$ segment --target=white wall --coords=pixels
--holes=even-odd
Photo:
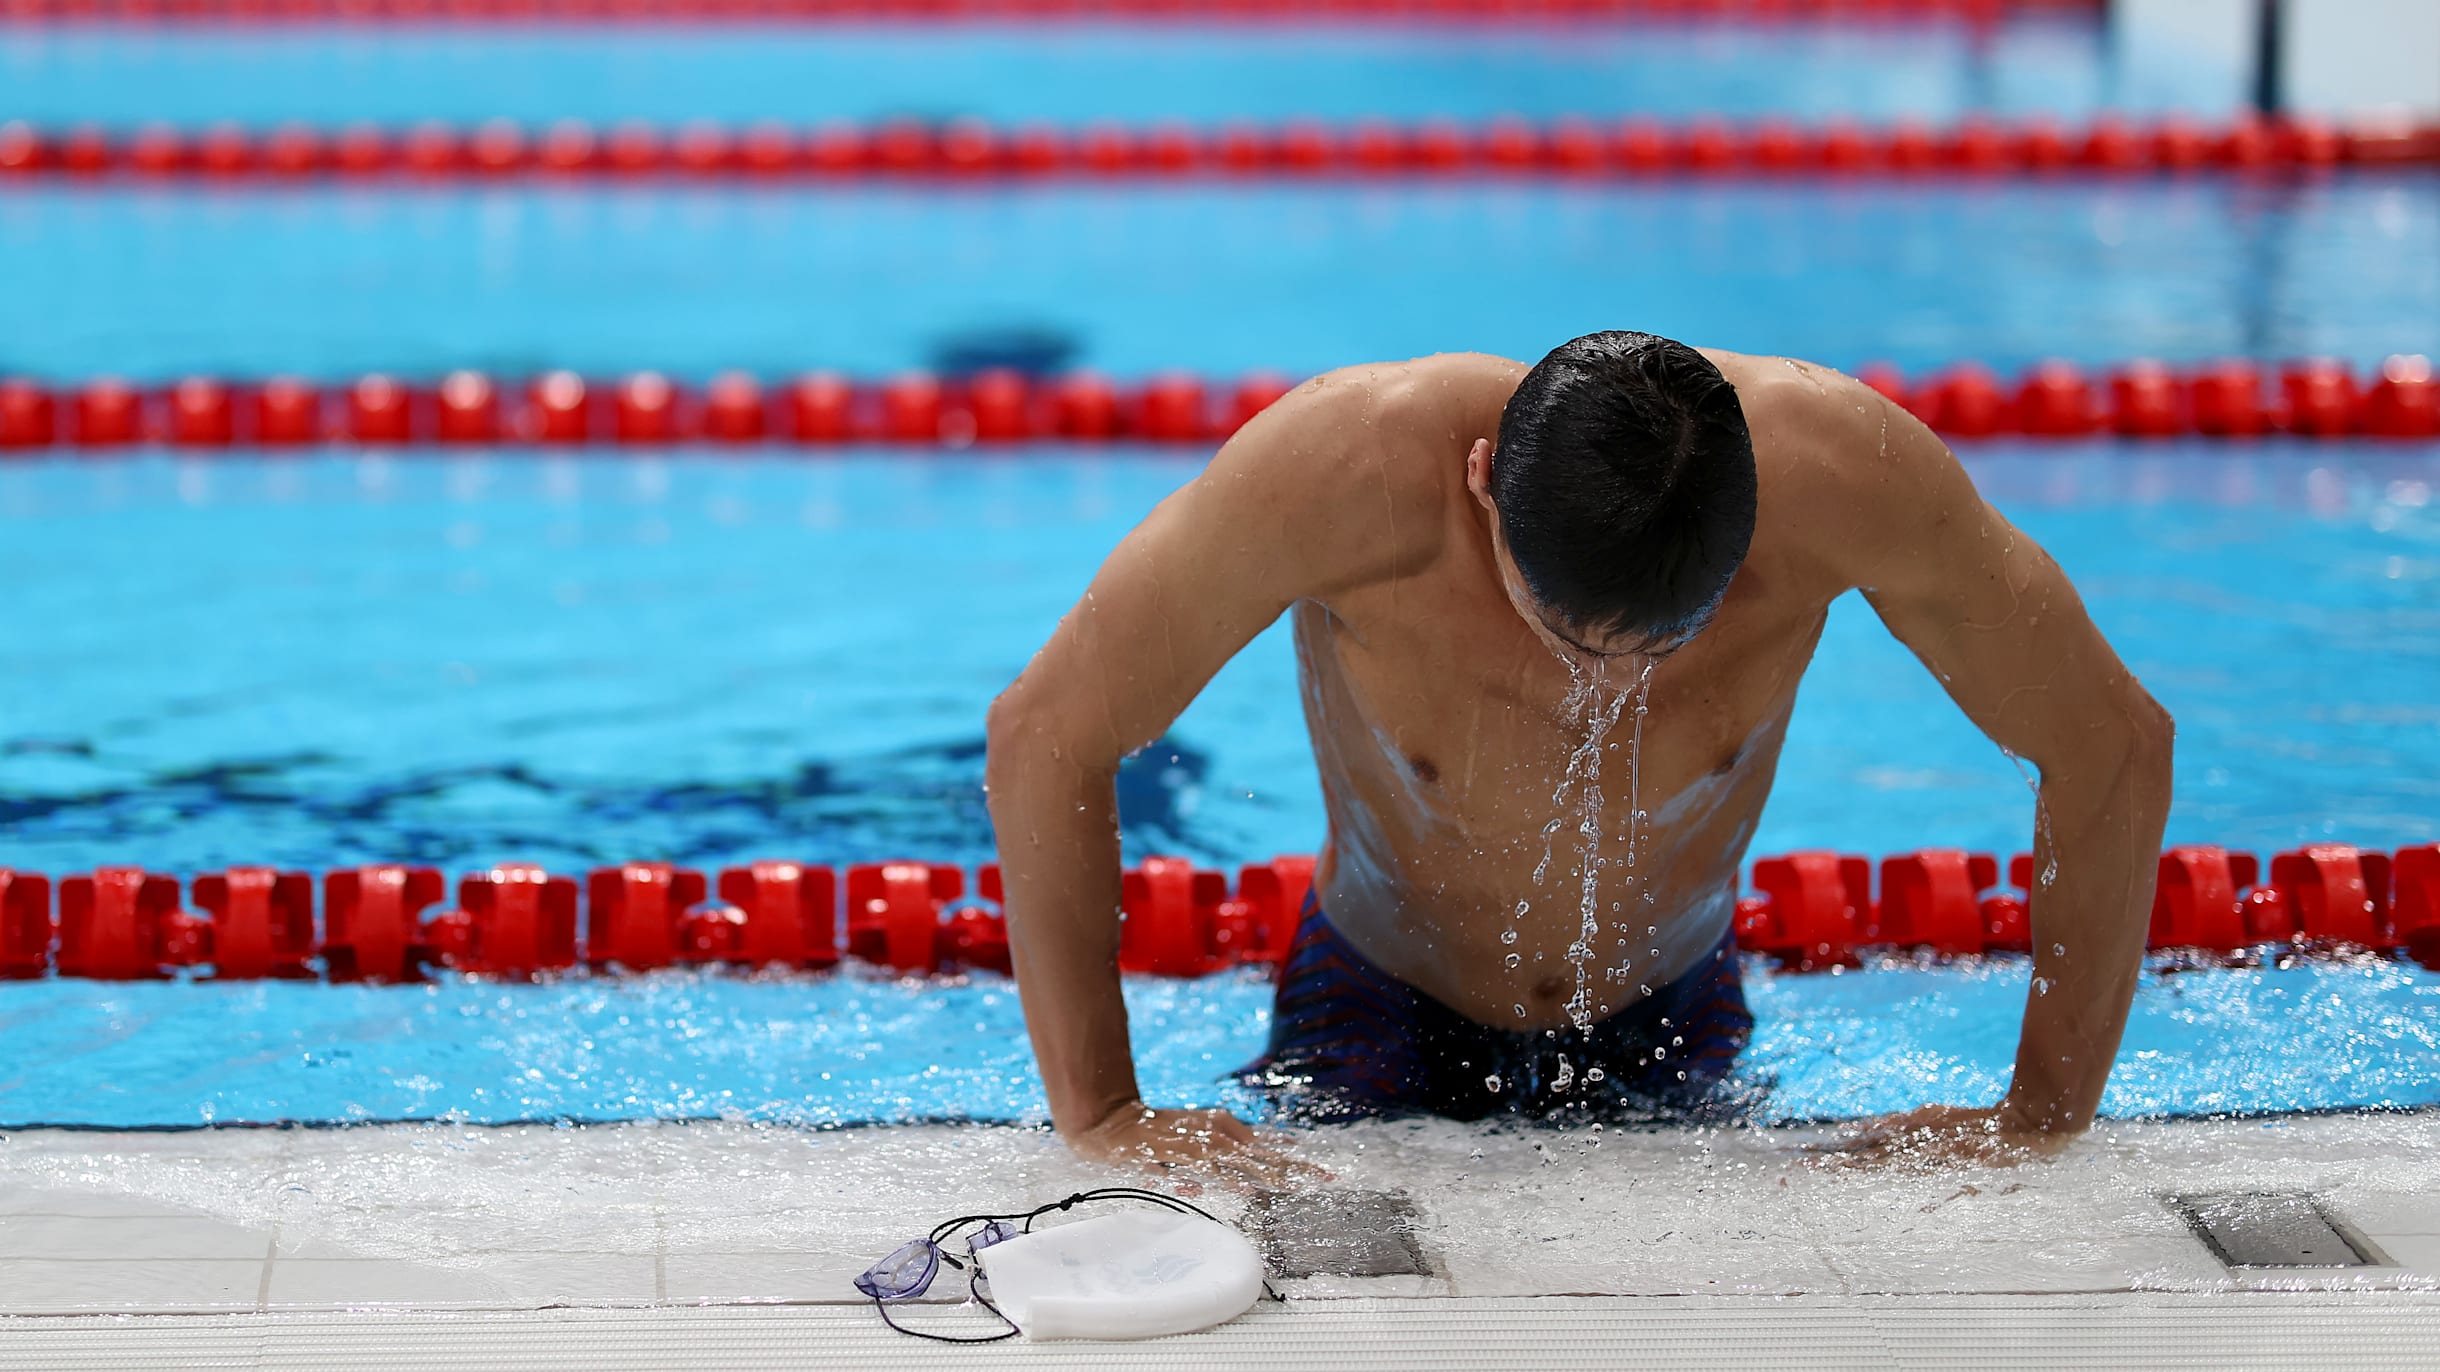
[[[2290,110],[2339,119],[2403,110],[2440,118],[2440,0],[2284,0],[2282,37],[2284,93]],[[2112,38],[2124,73],[2181,65],[2221,66],[2246,74],[2243,87],[2249,92],[2259,28],[2259,0],[2115,0],[2111,8]]]
[[[2284,35],[2287,100],[2294,110],[2339,117],[2404,109],[2429,117],[2440,116],[2440,0],[2286,0]],[[2199,4],[2218,4],[2221,0],[2194,0]]]

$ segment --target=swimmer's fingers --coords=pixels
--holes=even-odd
[[[1172,1170],[1239,1191],[1282,1190],[1329,1180],[1328,1172],[1302,1161],[1261,1139],[1241,1122],[1230,1119],[1235,1128],[1219,1128],[1204,1139],[1193,1157],[1177,1157],[1170,1160]]]
[[[1299,1161],[1259,1148],[1250,1147],[1208,1156],[1194,1171],[1201,1178],[1239,1192],[1292,1190],[1300,1182],[1308,1183],[1320,1176],[1319,1170]]]
[[[1275,1130],[1259,1130],[1232,1115],[1221,1114],[1218,1118],[1218,1132],[1242,1145],[1237,1156],[1253,1158],[1284,1181],[1313,1183],[1333,1180],[1332,1175],[1323,1168],[1295,1157],[1287,1148],[1285,1136]]]
[[[1297,1183],[1328,1179],[1325,1172],[1290,1156],[1236,1117],[1222,1110],[1153,1110],[1137,1104],[1122,1110],[1073,1141],[1086,1154],[1138,1167],[1186,1190],[1207,1181],[1239,1190],[1282,1189]]]
[[[2009,1167],[2053,1156],[2072,1142],[2072,1134],[2008,1129],[1994,1111],[1935,1106],[1866,1122],[1840,1141],[1808,1145],[1812,1165],[1837,1170],[1883,1169],[1905,1171],[1944,1170],[1960,1166]]]

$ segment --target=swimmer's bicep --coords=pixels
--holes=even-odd
[[[2105,710],[2143,698],[2140,688],[2101,633],[2068,576],[2041,546],[1987,503],[1948,447],[1910,416],[1903,417],[1884,453],[1869,499],[1872,511],[1858,520],[1856,584],[1890,632],[1918,657],[1970,719],[1994,740],[2042,765],[2060,758]]]
[[[1376,525],[1423,524],[1428,514],[1385,502],[1370,466],[1337,446],[1349,424],[1346,391],[1308,385],[1256,416],[1226,443],[1202,473],[1168,497],[1117,545],[1016,690],[1059,716],[1061,733],[1073,740],[1088,764],[1108,765],[1159,736],[1229,660],[1293,604],[1361,581],[1397,555]]]
[[[1049,720],[1085,765],[1111,766],[1164,731],[1224,665],[1298,598],[1273,549],[1265,549],[1229,527],[1226,509],[1199,480],[1169,497],[1119,543],[1010,694]]]

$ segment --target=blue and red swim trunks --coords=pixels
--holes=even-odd
[[[1533,1118],[1579,1114],[1602,1118],[1713,1118],[1736,1114],[1738,1101],[1722,1085],[1752,1029],[1734,948],[1726,939],[1697,965],[1641,1002],[1583,1030],[1507,1030],[1477,1023],[1381,970],[1340,937],[1315,900],[1309,899],[1277,992],[1269,1046],[1263,1056],[1237,1073],[1238,1081],[1269,1093],[1286,1117],[1314,1121],[1424,1114],[1471,1120],[1503,1115]]]

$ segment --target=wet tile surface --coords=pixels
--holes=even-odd
[[[98,1216],[15,1215],[0,1218],[0,1258],[79,1260],[112,1259],[194,1260],[261,1259],[269,1254],[272,1237],[268,1229],[254,1229],[200,1216]]]
[[[271,1263],[266,1305],[271,1308],[444,1308],[509,1304],[509,1290],[472,1272],[384,1260],[325,1260],[305,1259]]]
[[[255,1309],[259,1301],[265,1264],[257,1260],[88,1260],[0,1259],[0,1310],[10,1314],[73,1313],[91,1311],[134,1311],[184,1313]]]
[[[1295,1145],[1336,1179],[1282,1208],[1323,1236],[1411,1234],[1413,1251],[1354,1253],[1282,1284],[1297,1298],[1581,1295],[1779,1297],[1804,1293],[1861,1294],[2440,1290],[2440,1175],[2417,1161],[2440,1155],[2440,1117],[2412,1116],[2108,1127],[2058,1162],[2013,1170],[1918,1173],[1825,1169],[1803,1154],[1797,1132],[1571,1134],[1392,1123],[1327,1131]],[[556,1305],[860,1302],[849,1281],[873,1259],[950,1214],[1026,1209],[1092,1187],[1142,1179],[1081,1163],[1040,1130],[938,1128],[806,1132],[748,1126],[641,1125],[575,1129],[420,1126],[353,1130],[201,1132],[159,1137],[31,1132],[0,1138],[0,1306],[12,1311],[537,1307]],[[2258,1191],[2309,1192],[2392,1260],[2337,1276],[2225,1269],[2159,1195]],[[1197,1201],[1252,1232],[1259,1227],[1246,1199],[1214,1189]],[[1384,1193],[1404,1193],[1412,1215],[1381,1208]]]

